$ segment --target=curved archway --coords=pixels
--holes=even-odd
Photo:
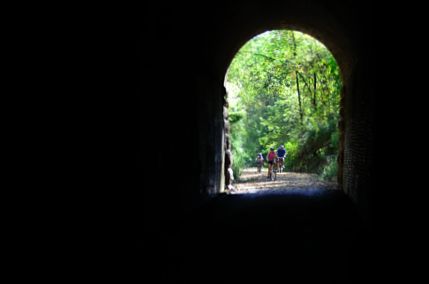
[[[342,71],[343,79],[343,92],[341,105],[343,114],[343,160],[341,184],[345,193],[365,212],[371,200],[369,195],[373,185],[371,175],[375,172],[373,167],[374,107],[372,84],[368,76],[370,69],[370,41],[366,41],[365,33],[371,30],[369,25],[361,27],[369,7],[356,2],[344,1],[340,3],[310,0],[306,1],[283,1],[274,4],[265,2],[258,5],[236,1],[225,4],[203,5],[190,9],[182,3],[167,5],[159,2],[159,10],[151,11],[141,27],[142,48],[139,52],[143,68],[148,71],[141,77],[141,110],[161,102],[163,115],[169,118],[168,129],[152,122],[154,116],[142,111],[140,132],[145,139],[154,138],[159,149],[185,149],[191,153],[187,153],[186,166],[179,164],[167,179],[162,168],[170,153],[164,151],[155,157],[155,163],[147,162],[146,148],[142,147],[139,157],[141,180],[137,189],[145,200],[144,212],[139,213],[146,225],[139,229],[139,234],[152,250],[147,263],[158,265],[163,272],[165,262],[158,259],[159,255],[178,255],[173,263],[182,263],[183,268],[189,268],[189,274],[182,274],[184,279],[197,271],[206,276],[217,277],[218,283],[225,279],[222,273],[218,276],[213,271],[219,267],[219,263],[211,259],[212,255],[232,256],[228,263],[250,259],[249,249],[255,236],[244,229],[235,236],[237,240],[247,240],[249,245],[244,247],[240,258],[236,251],[224,247],[223,240],[231,241],[232,226],[225,226],[224,230],[216,231],[216,221],[231,218],[225,211],[221,209],[222,216],[216,214],[212,206],[204,206],[204,214],[200,215],[201,211],[193,212],[196,221],[209,221],[205,228],[198,222],[184,229],[184,234],[174,234],[182,224],[179,220],[198,205],[207,205],[207,196],[216,196],[216,200],[238,200],[233,196],[224,197],[216,195],[223,190],[221,178],[223,166],[225,131],[223,112],[225,107],[223,82],[224,76],[232,59],[241,46],[254,36],[267,30],[288,29],[304,32],[324,43],[335,57]],[[351,232],[346,227],[331,233],[343,243],[332,242],[338,253],[338,257],[332,257],[332,251],[326,251],[340,271],[344,271],[369,257],[362,254],[362,258],[346,262],[343,247],[358,237],[340,233]],[[268,262],[259,275],[266,277],[266,272],[271,270],[270,264],[279,265],[277,272],[289,267],[281,262],[268,261],[273,254],[261,244],[257,263]],[[308,229],[319,229],[318,210],[312,227],[306,227],[308,219],[302,219],[298,211],[293,222],[302,228],[302,245],[307,246]],[[301,261],[292,261],[300,275],[309,275],[307,267],[302,266],[309,258],[302,257]],[[199,250],[201,254],[191,255],[183,262],[181,256],[186,255],[188,247],[182,241]],[[322,257],[312,268],[325,264],[326,271],[333,271],[326,258]],[[343,194],[338,192],[341,197],[340,207],[354,210],[354,206],[342,205],[341,201],[351,201]],[[149,180],[164,181],[154,189],[144,183]],[[339,214],[341,224],[353,226],[347,216]],[[175,273],[176,266],[172,265],[169,275],[174,281],[179,273]],[[326,248],[326,243],[314,239],[315,248]],[[267,236],[267,244],[271,244],[270,236],[282,236],[273,231]],[[301,247],[293,243],[298,257],[302,255]],[[361,273],[363,269],[358,267],[351,272],[353,276]],[[264,229],[264,223],[259,227],[252,223],[248,223],[251,228]],[[289,247],[285,246],[284,256],[290,255]],[[278,252],[278,248],[273,244],[271,252]],[[206,244],[215,244],[208,252]],[[316,282],[321,274],[313,273]],[[242,275],[237,272],[237,280],[242,280]],[[327,214],[327,220],[331,220],[332,214]],[[206,229],[205,235],[201,235],[201,229]],[[253,273],[246,278],[254,280]],[[293,273],[293,269],[289,269],[286,274]],[[315,250],[308,246],[310,253]],[[294,237],[293,233],[284,236]],[[358,250],[362,247],[351,247]]]
[[[373,142],[373,111],[372,90],[366,72],[369,62],[364,49],[360,43],[362,35],[352,36],[349,27],[341,24],[341,20],[333,14],[329,8],[320,6],[316,4],[309,7],[301,3],[293,3],[289,9],[268,10],[263,7],[257,10],[250,8],[240,12],[241,17],[226,17],[222,27],[222,34],[215,34],[210,42],[213,55],[209,61],[211,67],[204,76],[204,85],[218,90],[219,96],[213,104],[224,104],[224,110],[227,106],[223,98],[226,94],[223,84],[224,76],[233,57],[243,44],[256,35],[268,30],[281,29],[297,30],[308,34],[323,43],[334,56],[341,70],[343,87],[341,93],[339,128],[342,134],[340,139],[338,180],[339,185],[350,198],[363,207],[364,212],[368,205],[367,197],[371,189],[373,160],[372,161]],[[223,147],[212,150],[220,155],[216,159],[220,174],[225,174]],[[223,179],[216,189],[206,191],[213,194],[224,188]],[[224,135],[224,128],[220,126],[214,136]],[[224,121],[222,116],[215,120]]]
[[[334,184],[327,182],[318,182],[310,175],[292,173],[294,171],[302,172],[306,171],[324,173],[325,179],[332,179],[334,174],[337,180],[341,180],[335,165],[342,161],[338,159],[338,136],[345,137],[343,132],[338,133],[338,120],[344,120],[344,117],[339,118],[339,97],[341,97],[342,73],[334,57],[323,43],[307,34],[290,30],[271,30],[255,36],[243,45],[232,60],[225,77],[225,86],[228,98],[232,101],[233,106],[228,102],[229,108],[233,107],[235,112],[230,115],[225,112],[224,120],[234,124],[230,127],[226,127],[225,137],[231,137],[225,143],[226,154],[225,159],[225,176],[226,188],[236,191],[231,183],[233,172],[237,176],[244,166],[251,167],[254,159],[248,153],[264,152],[269,144],[276,147],[288,141],[286,148],[289,157],[286,161],[291,172],[287,174],[279,173],[277,182],[271,185],[266,183],[260,174],[253,174],[251,169],[246,170],[247,176],[252,180],[250,187],[276,188],[296,186],[301,187],[308,185],[335,188]],[[300,180],[300,182],[288,185],[282,179]],[[312,133],[312,137],[306,141],[298,138]],[[241,161],[234,164],[231,152]],[[290,136],[292,132],[296,132],[301,128],[300,134]],[[231,127],[235,128],[232,134],[228,132]],[[247,114],[247,109],[251,109],[251,114]],[[250,185],[240,184],[248,188]],[[272,115],[273,112],[281,115]]]

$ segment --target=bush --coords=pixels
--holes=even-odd
[[[243,150],[242,143],[243,143],[241,139],[236,139],[232,141],[232,166],[234,177],[236,181],[240,176],[244,167],[245,167],[246,155],[245,151]]]
[[[288,169],[292,170],[296,170],[297,161],[298,147],[298,142],[296,141],[290,141],[285,144],[286,152],[287,150],[287,155],[285,161],[285,168]]]
[[[337,163],[337,156],[335,155],[336,156],[331,156],[327,159],[328,161],[326,165],[323,168],[321,175],[320,175],[323,180],[334,181],[336,181],[337,175],[338,164]]]

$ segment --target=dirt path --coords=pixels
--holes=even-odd
[[[264,169],[261,173],[257,173],[257,168],[249,168],[244,170],[239,180],[238,179],[234,184],[235,189],[229,193],[235,194],[250,193],[275,192],[286,190],[303,190],[320,189],[335,190],[338,188],[336,183],[334,182],[321,181],[315,174],[288,172],[278,173],[275,181],[267,180],[267,169]]]

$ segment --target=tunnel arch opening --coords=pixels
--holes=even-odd
[[[268,30],[292,30],[304,33],[324,44],[334,57],[341,71],[340,75],[342,84],[338,127],[341,134],[338,155],[338,187],[364,211],[368,212],[369,196],[372,190],[373,172],[373,148],[374,134],[373,116],[374,112],[373,91],[368,71],[370,64],[366,44],[359,41],[365,36],[361,34],[353,35],[348,27],[342,25],[340,20],[324,8],[318,6],[310,7],[298,5],[292,9],[275,11],[258,11],[268,17],[256,17],[256,11],[248,10],[239,21],[236,16],[223,22],[222,33],[214,35],[210,42],[210,59],[206,59],[210,66],[203,74],[198,74],[198,104],[204,105],[199,114],[200,122],[197,126],[204,131],[199,131],[199,144],[201,156],[199,166],[203,170],[199,176],[199,193],[210,196],[225,192],[228,187],[228,139],[228,125],[224,115],[228,108],[227,94],[224,85],[224,78],[230,64],[238,50],[250,39]],[[210,127],[206,129],[204,122],[208,120]]]
[[[339,127],[344,119],[344,113],[340,111],[340,99],[344,96],[343,75],[335,57],[323,43],[310,35],[295,30],[285,29],[274,29],[265,31],[252,37],[239,48],[230,62],[224,78],[225,96],[224,117],[225,129],[224,182],[226,192],[244,192],[237,189],[233,182],[241,173],[242,168],[253,164],[248,152],[262,152],[266,163],[268,148],[274,147],[276,152],[278,146],[288,141],[284,148],[289,156],[284,165],[276,170],[276,183],[270,184],[264,182],[263,174],[254,174],[252,169],[246,170],[246,178],[251,182],[244,187],[278,188],[283,184],[280,179],[287,179],[299,181],[288,185],[301,187],[318,185],[324,187],[337,188],[342,179],[342,158],[344,130]],[[302,174],[297,176],[291,172],[306,172],[319,172],[319,176],[332,180],[335,174],[335,182],[317,182],[314,176]],[[314,135],[301,146],[298,137],[310,134]],[[305,124],[309,125],[292,139],[290,134]],[[286,168],[290,168],[290,174],[282,171]],[[268,176],[272,176],[271,170],[267,169]],[[272,168],[270,161],[266,168]],[[299,113],[300,117],[291,118]],[[281,114],[272,116],[273,112]],[[296,93],[298,100],[293,99]],[[333,83],[335,87],[329,88]]]
[[[328,208],[335,202],[319,202],[328,209],[326,221],[339,216],[337,224],[348,225],[342,229],[333,231],[331,240],[339,253],[343,252],[343,244],[348,244],[360,236],[340,234],[354,228],[355,208],[349,198],[367,213],[379,204],[369,193],[380,191],[372,181],[376,174],[373,157],[375,132],[375,95],[379,96],[373,89],[376,69],[370,74],[375,64],[370,50],[372,42],[365,34],[373,30],[367,6],[356,3],[342,2],[337,5],[330,2],[310,1],[282,1],[273,5],[229,2],[224,5],[202,5],[197,13],[187,7],[181,11],[182,3],[165,13],[169,6],[159,4],[159,11],[150,14],[141,26],[141,49],[138,54],[144,74],[139,74],[141,85],[139,92],[141,111],[140,126],[141,146],[138,155],[138,185],[135,190],[143,197],[143,207],[137,204],[137,216],[143,219],[143,226],[134,226],[141,240],[144,255],[156,261],[149,262],[165,270],[165,261],[159,255],[168,256],[171,261],[168,274],[174,281],[179,274],[185,279],[200,272],[201,276],[196,283],[208,275],[220,280],[226,280],[218,265],[234,263],[234,256],[238,256],[236,248],[242,248],[243,255],[235,260],[248,260],[255,251],[251,249],[257,235],[249,234],[247,228],[252,228],[263,237],[275,235],[279,237],[286,236],[266,229],[266,220],[271,220],[276,228],[291,222],[302,227],[302,244],[306,247],[307,236],[314,235],[306,227],[307,221],[300,213],[310,211],[297,202],[295,219],[288,219],[278,215],[279,219],[262,218],[252,206],[245,211],[238,200],[243,198],[252,203],[260,199],[253,196],[226,196],[221,194],[227,187],[225,176],[227,134],[224,113],[228,103],[224,86],[224,77],[235,54],[249,39],[267,30],[282,29],[295,30],[308,34],[321,42],[331,51],[340,67],[343,85],[341,107],[343,121],[342,156],[340,191],[335,192],[341,199],[338,209],[350,209],[350,215],[337,214]],[[153,163],[146,146],[155,144],[158,149],[185,149],[187,153],[184,162],[179,161],[174,170],[167,173],[164,168],[170,156],[169,151],[160,151]],[[341,266],[340,270],[353,269],[351,274],[360,275],[362,261],[368,260],[366,256],[347,263],[341,254],[336,259]],[[270,257],[279,252],[271,239],[267,238],[268,250],[264,243],[258,246],[260,255]],[[282,212],[290,211],[292,198],[275,196],[272,200]],[[161,118],[168,117],[171,123],[167,127],[161,126],[148,109],[153,106],[159,106]],[[242,230],[232,226],[230,210],[225,210],[225,200],[229,208],[249,220],[248,224],[239,222],[244,218],[237,218],[237,224],[243,225]],[[303,262],[292,259],[301,275],[313,275],[318,282],[321,276],[302,264]],[[290,255],[289,247],[296,248],[296,255],[302,255],[302,247],[290,242],[285,245],[284,255]],[[258,261],[252,266],[247,266],[248,262],[241,262],[243,268],[257,271]],[[283,261],[273,267],[285,277]],[[321,228],[316,209],[313,229]],[[325,258],[320,258],[313,267],[328,263]],[[299,196],[314,205],[315,197]],[[189,255],[189,247],[196,248],[200,253]],[[262,271],[272,271],[269,265],[276,262],[266,261],[267,265]],[[223,264],[214,259],[217,255],[228,261]],[[237,280],[242,280],[243,270],[237,270]],[[247,240],[249,245],[231,242],[235,240]],[[248,273],[246,278],[255,281],[254,273]],[[264,211],[276,213],[271,206]],[[329,222],[327,228],[334,228],[336,224]],[[329,248],[322,240],[320,248]],[[327,273],[333,268],[325,265]],[[294,233],[286,235],[295,238]],[[259,273],[265,278],[267,273]],[[319,243],[316,235],[315,244]]]

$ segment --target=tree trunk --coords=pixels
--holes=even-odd
[[[329,82],[326,76],[322,72],[322,78],[318,78],[321,80],[319,82],[321,83],[318,85],[322,87],[323,94],[321,96],[321,101],[326,107],[326,102],[330,100],[330,92],[328,87],[326,84]]]
[[[299,110],[300,114],[301,122],[303,121],[303,115],[301,101],[300,91],[299,84],[298,71],[296,71],[296,78],[297,90],[299,105]]]
[[[298,73],[304,83],[305,86],[309,92],[310,96],[310,100],[315,110],[316,107],[315,94],[316,89],[314,84],[314,87],[313,85],[314,90],[312,90],[307,81],[305,77],[299,72]]]

